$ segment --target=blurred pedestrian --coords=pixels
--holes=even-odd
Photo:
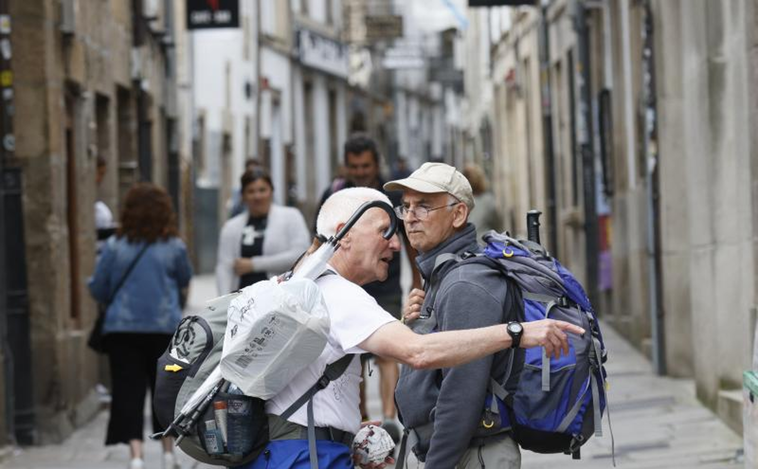
[[[392,180],[406,178],[411,174],[411,170],[408,168],[407,161],[404,157],[400,157],[396,160],[391,176]]]
[[[261,169],[247,170],[241,177],[241,195],[247,210],[226,222],[222,228],[219,241],[216,270],[216,281],[219,295],[240,289],[288,270],[297,259],[310,245],[310,235],[303,216],[296,208],[277,205],[273,203],[273,183],[268,173]]]
[[[95,224],[97,239],[97,250],[98,257],[102,250],[107,238],[114,234],[115,230],[115,225],[112,213],[108,205],[98,198],[94,204]],[[95,178],[97,189],[101,185],[107,171],[107,160],[102,156],[98,156],[96,162],[96,169]]]
[[[477,234],[477,239],[481,241],[481,236],[488,231],[493,230],[500,232],[503,230],[502,221],[498,211],[494,195],[488,190],[486,178],[484,172],[481,167],[475,164],[469,164],[463,169],[463,174],[472,187],[475,206],[471,211],[469,215],[469,222],[475,225]]]
[[[232,192],[230,198],[227,202],[227,207],[229,211],[229,219],[233,218],[238,215],[244,212],[247,208],[242,198],[242,192],[240,187],[236,187]],[[261,161],[255,158],[248,158],[245,162],[245,171],[261,170],[265,171],[266,167],[261,162]]]
[[[157,359],[165,350],[181,318],[180,298],[183,290],[188,287],[192,272],[185,244],[178,236],[176,216],[166,190],[149,183],[140,183],[133,186],[126,195],[119,229],[116,235],[108,239],[89,284],[90,293],[97,301],[108,304],[103,329],[112,377],[112,397],[110,417],[106,438],[106,445],[129,443],[131,455],[129,469],[140,469],[144,468],[143,453],[144,404],[146,388],[151,390],[151,402],[155,383]],[[164,469],[175,469],[179,467],[173,453],[173,438],[167,438],[163,440],[164,458]],[[153,415],[153,431],[163,431]]]

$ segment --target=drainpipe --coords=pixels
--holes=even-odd
[[[0,404],[3,408],[2,412],[5,418],[4,428],[9,440],[13,442],[14,428],[14,417],[13,366],[12,351],[9,344],[7,330],[7,320],[8,314],[6,261],[5,256],[6,248],[5,203],[4,179],[0,179],[0,344],[2,356],[2,374],[0,374],[4,383],[4,391],[5,401]],[[6,153],[0,149],[0,175],[4,174]],[[0,133],[5,131],[4,119],[0,117]],[[0,109],[0,114],[5,115],[4,109]],[[0,446],[4,445],[6,441],[0,441]]]
[[[660,225],[658,215],[659,185],[657,130],[657,112],[653,38],[654,40],[653,19],[649,0],[644,1],[644,18],[641,29],[641,36],[643,40],[642,69],[642,98],[644,117],[643,148],[645,156],[645,170],[647,225],[647,261],[649,285],[648,299],[651,323],[652,357],[654,371],[659,375],[666,375],[665,345],[661,291],[660,258]]]
[[[13,355],[8,336],[8,278],[6,258],[7,246],[6,232],[7,228],[5,216],[7,212],[5,200],[5,178],[0,178],[0,343],[3,358],[1,378],[3,377],[5,402],[2,403],[5,420],[4,424],[7,437],[10,442],[15,444],[15,437],[14,412],[15,408]],[[7,106],[0,106],[0,137],[11,132],[11,118],[6,112]],[[0,141],[0,176],[5,174],[7,161],[12,155]],[[8,11],[7,0],[0,0],[0,14],[7,15]],[[0,70],[5,71],[10,69],[10,62],[0,57]],[[2,33],[3,39],[11,39]],[[0,441],[0,447],[7,442]]]
[[[548,239],[548,247],[554,257],[559,257],[557,236],[558,226],[555,173],[555,162],[553,140],[551,97],[550,80],[550,57],[549,28],[547,11],[549,0],[542,0],[541,11],[540,39],[541,87],[544,149],[545,154],[547,185]]]
[[[32,367],[31,330],[28,302],[28,291],[24,237],[22,193],[22,172],[14,158],[15,146],[12,109],[14,105],[12,81],[2,85],[3,95],[0,107],[0,335],[0,345],[3,349],[4,361],[4,376],[6,399],[6,430],[11,440],[23,444],[33,444],[36,439],[34,400]],[[0,71],[12,77],[11,53],[0,55]],[[0,16],[9,17],[9,0],[0,0]],[[0,31],[0,39],[7,42],[9,52],[11,40],[10,29]]]
[[[636,187],[636,181],[635,160],[636,156],[634,124],[635,120],[634,109],[634,103],[632,87],[632,65],[630,39],[631,35],[629,25],[629,0],[619,0],[619,5],[621,37],[621,59],[623,78],[623,120],[625,128],[627,170],[627,186],[630,191]]]
[[[582,163],[582,175],[585,227],[585,239],[587,270],[587,291],[590,301],[597,304],[598,300],[598,248],[599,244],[598,219],[596,205],[596,180],[594,138],[591,87],[590,41],[586,7],[583,1],[574,1],[574,11],[575,29],[577,34],[579,91],[580,97],[579,104],[582,117],[578,134]]]

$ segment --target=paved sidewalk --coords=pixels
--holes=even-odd
[[[97,414],[91,422],[74,432],[63,444],[21,448],[14,451],[0,463],[0,469],[126,469],[129,459],[129,453],[126,445],[104,446],[105,435],[108,421],[108,412],[106,410]],[[203,302],[216,296],[214,278],[210,275],[195,276],[192,280],[186,313],[193,313],[202,309]],[[147,439],[144,446],[145,452],[145,469],[162,469],[161,444]],[[220,467],[200,464],[196,462],[177,450],[177,455],[184,469],[198,468],[207,469]],[[152,432],[150,418],[146,417],[145,438]],[[150,416],[148,408],[146,403],[146,416]]]
[[[731,430],[696,399],[693,381],[660,377],[653,375],[650,362],[607,325],[603,330],[609,353],[608,371],[610,384],[609,395],[611,423],[615,439],[616,466],[626,469],[721,468],[744,467],[737,459],[743,447],[742,437]],[[611,468],[611,440],[607,417],[603,418],[604,437],[593,437],[582,449],[582,460],[574,461],[566,455],[542,455],[525,451],[521,454],[523,469],[590,468]]]
[[[694,383],[690,380],[680,380],[655,376],[648,361],[607,325],[603,330],[609,353],[608,371],[610,384],[609,395],[611,419],[615,441],[616,466],[625,469],[682,469],[689,468],[708,469],[745,467],[738,459],[743,446],[742,438],[731,430],[695,398]],[[605,469],[613,467],[608,417],[603,418],[604,437],[593,437],[581,450],[581,460],[575,461],[563,454],[547,455],[522,451],[522,469]],[[369,396],[369,410],[374,416],[381,408],[376,396]],[[410,455],[406,468],[415,469],[424,467]]]
[[[611,418],[614,432],[617,466],[624,469],[653,468],[719,468],[742,467],[736,458],[742,447],[741,437],[730,430],[707,409],[695,399],[693,381],[658,377],[652,374],[649,362],[607,326],[604,331],[609,350],[609,360]],[[103,442],[108,416],[107,412],[101,412],[92,422],[76,431],[63,444],[21,449],[0,464],[0,469],[125,469],[128,461],[128,451],[125,445],[104,447]],[[604,421],[604,437],[591,439],[582,450],[582,460],[576,461],[565,455],[545,455],[523,452],[523,469],[611,468],[611,442],[607,417]],[[200,276],[193,279],[188,311],[197,311],[204,300],[216,296],[212,276]],[[374,418],[382,415],[378,393],[378,375],[376,371],[368,380],[369,411]],[[160,469],[160,443],[148,441],[146,445],[146,469]],[[184,469],[213,467],[198,464],[181,454]],[[414,461],[409,461],[409,468],[423,467]]]

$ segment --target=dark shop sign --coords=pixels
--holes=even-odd
[[[199,29],[224,28],[235,28],[239,27],[239,0],[187,0],[187,26],[188,30]]]
[[[524,5],[529,6],[536,6],[538,2],[535,0],[469,0],[469,7],[483,7],[506,6],[520,6]]]

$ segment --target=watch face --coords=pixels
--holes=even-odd
[[[508,325],[509,332],[510,331],[515,334],[521,334],[523,330],[523,326],[519,323],[512,323]]]

